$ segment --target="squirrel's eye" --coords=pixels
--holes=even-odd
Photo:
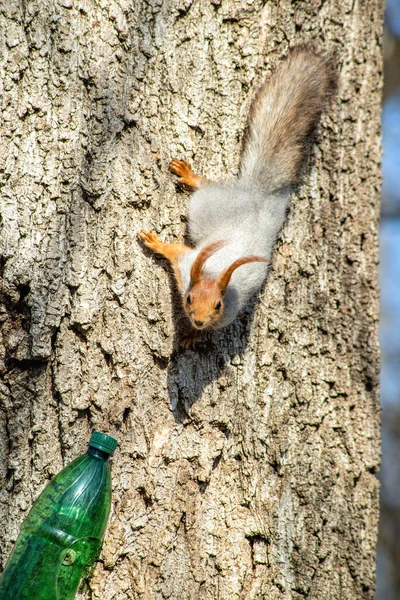
[[[187,304],[190,305],[191,303],[191,297],[189,294],[186,299]]]
[[[220,310],[221,306],[221,301],[218,301],[215,306],[215,310]]]

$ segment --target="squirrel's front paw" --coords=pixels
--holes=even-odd
[[[181,346],[187,349],[195,349],[196,346],[199,340],[200,335],[201,337],[201,332],[197,330],[193,329],[187,329],[183,334],[181,338],[180,345]]]
[[[149,248],[155,252],[160,253],[160,252],[162,248],[162,243],[154,232],[149,232],[145,230],[141,230],[138,234],[138,235],[143,241],[145,246]]]

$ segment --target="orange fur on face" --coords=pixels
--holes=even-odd
[[[184,299],[184,311],[189,318],[193,326],[197,329],[203,329],[216,323],[223,313],[224,303],[221,288],[217,281],[208,279],[204,279],[194,284]]]
[[[217,241],[206,245],[199,253],[191,268],[191,286],[189,291],[183,300],[184,311],[189,318],[193,326],[197,329],[204,329],[212,326],[217,323],[223,313],[224,305],[223,298],[232,275],[237,268],[251,262],[269,262],[266,258],[259,256],[249,256],[243,257],[235,261],[215,280],[207,279],[202,279],[204,272],[203,268],[206,260],[224,245],[224,241]]]

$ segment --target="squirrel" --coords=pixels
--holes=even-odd
[[[188,214],[189,234],[194,246],[162,242],[155,233],[142,230],[138,234],[148,248],[164,257],[171,263],[183,303],[183,309],[191,324],[180,345],[193,347],[201,333],[229,325],[263,285],[266,278],[275,243],[285,219],[293,186],[300,181],[314,132],[326,103],[336,89],[337,81],[332,57],[321,54],[309,43],[295,46],[275,73],[262,84],[251,105],[243,146],[239,174],[234,185],[218,184],[194,173],[188,161],[175,159],[170,163],[169,170],[179,176],[178,183],[197,191],[191,197]]]

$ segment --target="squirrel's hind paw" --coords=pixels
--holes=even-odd
[[[192,189],[199,189],[200,187],[209,183],[207,179],[194,173],[192,170],[191,164],[185,160],[173,159],[169,166],[169,170],[173,173],[179,176],[178,183],[182,185],[186,186]]]
[[[192,169],[191,164],[187,161],[185,160],[173,159],[170,164],[169,166],[169,170],[173,173],[184,178],[188,176],[192,173]]]

